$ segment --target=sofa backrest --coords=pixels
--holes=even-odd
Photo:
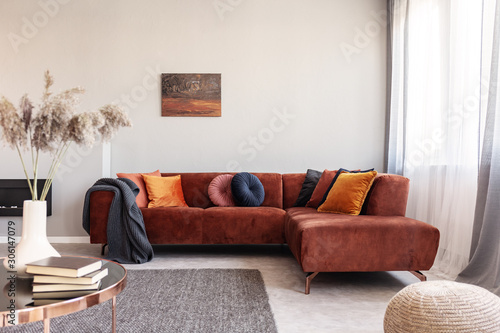
[[[191,207],[198,207],[205,208],[214,206],[208,195],[208,187],[210,183],[216,176],[224,174],[234,174],[236,173],[220,172],[209,172],[205,173],[202,172],[198,173],[162,173],[163,178],[167,176],[181,175],[181,181],[184,197],[187,204]],[[283,202],[282,198],[283,192],[282,179],[281,174],[275,173],[251,173],[259,178],[264,188],[265,194],[265,198],[262,206],[274,207],[279,208],[283,208]]]
[[[283,181],[283,206],[285,209],[293,207],[297,199],[305,179],[306,173],[291,173],[282,175]]]
[[[362,209],[361,214],[366,215],[397,216],[405,216],[407,202],[409,190],[409,179],[405,177],[398,175],[379,173],[376,177],[366,198]],[[283,205],[284,209],[293,207],[293,206],[299,195],[306,173],[294,173],[292,174],[283,174]]]
[[[405,216],[409,191],[409,179],[399,175],[380,173],[378,173],[366,198],[362,209],[361,214],[368,215],[391,216]]]
[[[376,177],[364,203],[361,214],[368,215],[397,216],[405,216],[409,189],[409,179],[405,177],[398,175],[379,173]],[[281,208],[285,209],[292,207],[297,199],[306,175],[305,173],[292,173],[288,174],[270,173],[252,173],[257,176],[263,185],[265,192],[265,199],[262,206]],[[186,203],[191,207],[198,207],[205,208],[214,206],[208,195],[208,187],[210,183],[216,176],[229,173],[225,172],[201,172],[199,173],[162,173],[161,176],[168,176],[181,175],[181,179],[183,191]]]

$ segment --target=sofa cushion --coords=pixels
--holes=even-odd
[[[233,194],[233,198],[235,202],[238,206],[251,207],[256,207],[260,206],[263,202],[265,197],[265,193],[263,185],[257,177],[247,172],[241,172],[234,176],[231,182],[231,190]]]
[[[202,244],[202,227],[203,223],[204,209],[195,207],[160,207],[158,208],[142,208],[141,211],[143,215],[148,240],[153,244]]]
[[[142,176],[143,175],[155,176],[160,177],[161,173],[157,170],[149,173],[118,173],[116,174],[118,178],[126,178],[132,180],[138,186],[140,191],[136,198],[136,202],[139,208],[147,207],[149,201],[145,183]]]
[[[339,172],[336,176],[337,178],[327,196],[326,200],[322,205],[318,207],[318,212],[325,212],[341,214],[359,215],[368,192],[370,189],[377,172],[374,171],[363,173],[343,173]]]
[[[371,188],[366,198],[361,214],[385,216],[405,216],[406,209],[409,192],[409,179],[399,175],[379,173],[375,178]]]
[[[308,169],[298,197],[293,207],[304,207],[310,199],[318,182],[321,177],[322,173],[316,170]]]
[[[180,175],[169,177],[159,177],[144,175],[143,176],[148,193],[148,197],[150,201],[148,204],[148,208],[163,207],[171,207],[175,206],[182,207],[186,207],[187,205],[184,199],[181,183],[181,177]]]
[[[283,227],[286,213],[283,209],[273,207],[212,207],[205,209],[203,227],[203,244],[285,244],[284,231]]]
[[[227,207],[235,206],[231,189],[231,182],[234,176],[230,174],[224,174],[216,177],[211,181],[208,187],[208,194],[210,199],[216,206]]]

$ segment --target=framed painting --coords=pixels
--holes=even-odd
[[[221,74],[168,74],[164,73],[161,75],[162,83],[162,95],[161,108],[162,116],[169,117],[221,117]]]

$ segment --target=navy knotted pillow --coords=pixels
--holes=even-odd
[[[247,172],[241,172],[234,176],[231,182],[231,189],[235,203],[239,206],[252,207],[258,207],[263,203],[265,196],[264,188],[262,184],[258,178],[254,175]]]

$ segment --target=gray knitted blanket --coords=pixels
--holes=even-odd
[[[139,193],[139,189],[133,181],[125,178],[101,178],[86,192],[83,213],[83,227],[90,235],[90,207],[89,203],[90,199],[90,194],[95,191],[112,191],[114,195],[110,208],[108,219],[107,230],[108,254],[107,259],[126,264],[137,264],[147,262],[153,259],[153,250],[146,234],[142,212],[138,207],[136,203],[136,197]]]

